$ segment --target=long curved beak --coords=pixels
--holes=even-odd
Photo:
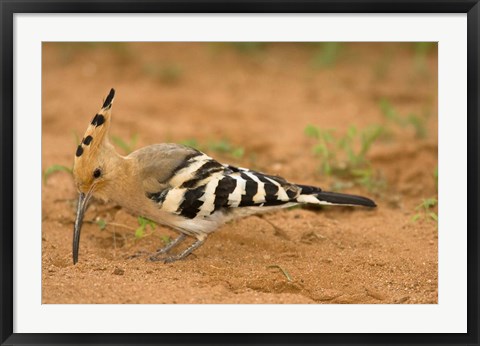
[[[73,241],[73,262],[75,265],[78,261],[79,247],[81,229],[83,222],[84,214],[86,210],[91,196],[90,190],[87,194],[80,192],[78,202],[75,222],[74,226]]]

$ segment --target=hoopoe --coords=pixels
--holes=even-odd
[[[110,200],[132,212],[178,231],[180,235],[165,247],[158,250],[148,258],[153,261],[172,262],[186,257],[205,242],[208,236],[226,222],[236,218],[300,204],[356,205],[370,207],[377,206],[372,200],[364,197],[323,191],[317,187],[291,183],[280,177],[230,165],[220,163],[198,150],[183,145],[173,144],[156,144],[139,149],[126,156],[119,155],[109,141],[108,134],[111,123],[111,110],[115,93],[112,88],[100,110],[94,117],[76,151],[73,172],[79,195],[73,238],[73,263],[77,264],[78,258],[80,234],[85,211],[92,196],[104,200]],[[179,254],[166,257],[169,251],[185,240],[187,236],[193,238],[195,242]]]

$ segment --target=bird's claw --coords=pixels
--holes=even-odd
[[[157,255],[153,255],[148,258],[148,261],[152,262],[156,262],[171,263],[176,261],[179,259],[178,256],[162,257],[158,257]]]
[[[144,255],[148,255],[150,253],[146,251],[139,251],[137,252],[132,255],[127,256],[127,259],[132,259],[144,256]]]
[[[171,249],[172,248],[167,246],[167,247],[157,249],[154,253],[142,250],[137,252],[132,255],[128,256],[127,259],[132,259],[145,256],[148,256],[150,261],[161,261],[161,259],[157,259],[156,260],[157,256],[162,255],[168,253]]]

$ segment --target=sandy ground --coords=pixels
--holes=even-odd
[[[95,201],[86,214],[81,240],[79,264],[72,265],[71,243],[77,193],[71,175],[66,172],[52,173],[42,188],[42,303],[323,303],[436,304],[438,292],[438,224],[428,216],[413,220],[422,199],[437,197],[434,173],[437,163],[437,53],[435,48],[422,58],[410,44],[343,44],[332,64],[321,60],[324,46],[301,44],[268,44],[258,47],[218,44],[72,44],[48,43],[43,46],[42,166],[44,170],[56,164],[71,167],[76,147],[75,133],[80,139],[111,86],[117,90],[111,134],[126,140],[138,135],[137,148],[154,143],[192,141],[202,144],[225,139],[233,146],[244,148],[244,155],[240,157],[209,148],[206,152],[220,161],[280,175],[291,181],[331,189],[338,185],[337,178],[319,172],[320,161],[312,152],[313,140],[305,136],[304,130],[307,124],[333,129],[343,135],[351,124],[359,128],[374,124],[386,124],[379,103],[385,97],[400,115],[419,114],[425,122],[426,138],[417,138],[410,127],[392,126],[392,136],[376,141],[367,155],[375,170],[385,178],[386,187],[373,191],[363,186],[349,186],[343,191],[372,197],[379,205],[375,210],[348,207],[298,208],[267,214],[262,218],[254,216],[228,223],[211,236],[205,245],[185,260],[169,264],[146,262],[145,258],[127,259],[130,255],[141,249],[152,251],[164,245],[165,236],[174,237],[175,233],[165,227],[148,228],[143,238],[134,237],[138,219],[116,205]],[[103,229],[96,223],[104,219],[108,225]]]

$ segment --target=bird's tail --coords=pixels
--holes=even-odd
[[[301,194],[297,197],[297,201],[301,203],[306,203],[326,205],[347,205],[354,206],[377,207],[374,201],[368,198],[360,196],[347,194],[323,191],[319,188],[311,186],[301,185],[296,185],[301,188]]]

